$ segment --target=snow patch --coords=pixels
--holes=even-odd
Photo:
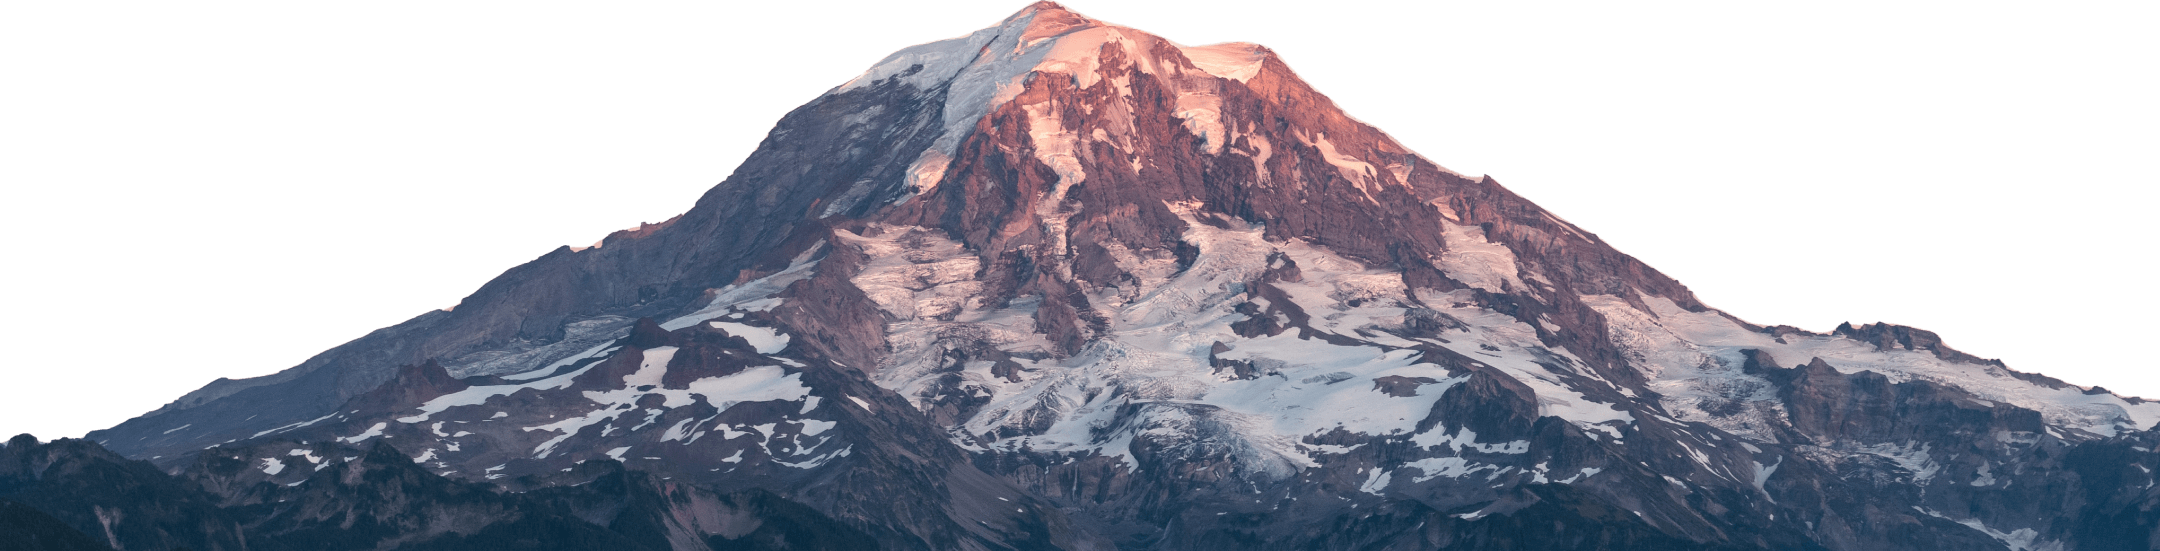
[[[1937,511],[1918,506],[1912,506],[1915,510],[1927,515],[1952,521],[1981,532],[2005,544],[2012,551],[2059,551],[2062,547],[2061,542],[2039,540],[2037,530],[2029,528],[2020,528],[2009,532],[2005,532],[1989,527],[1977,518],[1960,519],[1952,518]]]
[[[920,194],[939,184],[942,180],[953,159],[945,152],[934,149],[930,149],[923,152],[910,166],[906,174],[906,184],[914,194]]]
[[[254,434],[249,438],[258,438],[268,434],[292,430],[312,425],[339,415],[334,412],[322,417],[303,422],[298,422],[283,426],[259,432]]]
[[[692,433],[687,427],[694,421],[703,422],[703,420],[685,419],[679,421],[664,432],[660,441],[664,442],[669,441],[682,440],[692,437]]]
[[[674,354],[678,349],[671,346],[664,346],[642,351],[639,369],[631,374],[623,377],[623,388],[632,388],[649,385],[656,386],[662,384],[667,371],[667,364],[671,361]]]
[[[1977,487],[1983,487],[1992,486],[1996,481],[1991,472],[1991,467],[1990,462],[1983,460],[1976,474],[1976,477],[1970,484]]]
[[[1328,140],[1324,134],[1316,134],[1311,144],[1320,151],[1325,159],[1347,180],[1367,194],[1368,200],[1372,200],[1371,193],[1375,191],[1377,172],[1372,164],[1338,150],[1335,144]]]
[[[1477,434],[1468,427],[1461,427],[1455,435],[1449,435],[1439,432],[1440,425],[1435,425],[1433,428],[1412,437],[1411,441],[1421,447],[1446,446],[1459,453],[1466,448],[1482,453],[1497,454],[1523,454],[1528,452],[1530,441],[1522,440],[1491,444],[1476,442]]]
[[[1892,460],[1903,469],[1913,474],[1915,484],[1925,485],[1941,470],[1941,466],[1933,460],[1930,452],[1932,447],[1931,443],[1909,442],[1901,444],[1883,443],[1859,447],[1853,451],[1859,453],[1873,455]]]
[[[612,352],[611,347],[617,346],[611,341],[594,346],[580,353],[550,363],[539,368],[520,373],[502,376],[502,379],[512,381],[523,381],[541,377],[550,374],[556,369],[596,356]]]
[[[1457,225],[1441,221],[1442,236],[1447,248],[1436,263],[1448,276],[1466,285],[1494,293],[1502,293],[1509,289],[1522,289],[1526,287],[1518,275],[1517,260],[1511,249],[1490,239],[1480,227],[1475,225]]]
[[[801,469],[810,469],[822,466],[834,460],[851,455],[852,445],[837,451],[819,456],[800,462],[787,462],[775,460],[774,464]]]
[[[420,414],[396,419],[402,423],[417,423],[427,421],[433,415],[454,407],[480,405],[493,397],[511,394],[524,389],[547,390],[567,388],[573,384],[575,378],[589,370],[600,362],[592,362],[583,367],[570,372],[528,383],[505,385],[474,386],[432,399],[419,407]],[[649,356],[659,353],[660,348],[644,352]],[[566,359],[557,365],[567,365],[570,360]],[[549,368],[543,368],[540,372],[548,372]],[[498,417],[507,415],[498,412]],[[666,346],[671,353],[672,348]]]
[[[356,444],[377,436],[382,435],[383,431],[387,426],[387,423],[379,422],[360,434],[349,437],[337,438],[338,441],[350,444]]]
[[[765,311],[778,306],[780,301],[772,297],[793,283],[811,277],[817,262],[811,259],[826,246],[822,240],[795,256],[788,268],[779,272],[744,283],[725,286],[715,291],[712,299],[697,311],[660,324],[663,329],[670,331],[677,330],[742,311]]]
[[[1375,495],[1383,495],[1383,491],[1392,479],[1392,472],[1377,468],[1372,468],[1367,480],[1360,488],[1361,491]]]
[[[1602,468],[1583,468],[1574,476],[1558,481],[1560,484],[1572,484],[1578,481],[1583,480],[1602,472]]]
[[[1438,477],[1461,478],[1480,471],[1499,471],[1500,467],[1495,465],[1474,463],[1461,457],[1440,457],[1436,458],[1427,458],[1404,463],[1403,467],[1417,468],[1425,474],[1414,478],[1413,482],[1422,483]]]
[[[804,436],[814,436],[822,433],[835,427],[838,423],[832,421],[810,420],[804,420],[800,421],[803,427],[799,433]]]
[[[810,388],[801,383],[801,373],[789,374],[780,366],[757,366],[729,375],[697,379],[680,389],[658,388],[638,390],[646,385],[656,385],[664,375],[666,358],[654,358],[661,355],[672,356],[673,347],[660,347],[648,352],[648,364],[642,364],[639,371],[625,377],[626,388],[601,391],[584,391],[583,396],[600,407],[585,414],[538,426],[524,427],[525,431],[550,431],[560,434],[534,448],[535,458],[547,458],[556,446],[587,427],[618,418],[629,410],[620,406],[636,403],[647,394],[663,396],[662,408],[674,408],[690,405],[700,399],[722,412],[740,403],[758,401],[800,401],[809,397]],[[655,354],[665,349],[666,354]]]
[[[1780,456],[1775,463],[1765,466],[1758,461],[1752,462],[1754,468],[1753,485],[1759,490],[1767,492],[1765,485],[1767,481],[1776,471],[1782,464],[1782,456]]]
[[[723,330],[731,335],[743,338],[760,354],[775,354],[785,349],[790,340],[790,336],[773,328],[752,326],[740,323],[712,321],[709,326]]]

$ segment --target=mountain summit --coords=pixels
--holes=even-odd
[[[590,249],[561,248],[502,274],[456,306],[376,331],[270,377],[219,381],[87,440],[159,467],[222,522],[194,541],[321,548],[453,547],[549,524],[571,542],[681,550],[756,548],[1020,549],[2141,549],[2158,537],[2159,404],[2077,387],[1958,352],[1928,331],[1877,323],[1826,333],[1748,323],[1702,304],[1686,287],[1486,178],[1452,172],[1345,114],[1263,46],[1239,43],[1189,47],[1040,2],[972,35],[905,48],[784,117],[743,165],[678,218],[615,233]],[[91,445],[18,439],[0,452],[0,498],[61,495],[39,465],[128,465]],[[92,536],[167,533],[126,525],[183,514],[101,502],[20,499]],[[454,522],[393,515],[416,506],[461,511]],[[362,517],[369,531],[310,540]],[[158,488],[156,471],[109,467]]]

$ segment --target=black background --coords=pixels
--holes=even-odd
[[[64,19],[67,38],[38,46],[21,86],[38,99],[17,109],[10,223],[16,294],[10,403],[0,409],[0,431],[69,437],[147,411],[218,376],[260,376],[425,310],[448,306],[518,261],[681,212],[752,150],[776,118],[904,45],[964,34],[1021,8],[1022,3],[849,6],[803,2],[750,11],[623,13],[521,9],[491,13],[119,13]],[[2131,162],[2119,76],[2079,65],[2063,46],[1993,25],[1793,13],[1478,13],[1351,4],[1279,12],[1232,4],[1081,4],[1073,9],[1187,43],[1265,42],[1347,110],[1461,173],[1486,173],[1696,289],[1706,302],[1753,321],[1826,330],[1841,320],[1902,322],[1941,332],[1952,347],[2087,385],[2160,396],[2131,349],[2144,331],[2111,315],[2142,318],[2143,217],[2125,194],[2150,182]]]

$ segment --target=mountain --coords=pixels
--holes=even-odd
[[[550,250],[679,213],[755,148],[763,126],[902,45],[975,30],[980,14],[1012,11],[1003,3],[923,12],[908,6],[851,6],[851,17],[819,17],[819,28],[848,40],[809,64],[781,56],[728,56],[728,68],[764,76],[755,87],[729,83],[711,64],[714,12],[655,17],[598,11],[527,26],[483,26],[478,16],[392,17],[304,31],[204,22],[212,31],[94,56],[117,71],[55,70],[49,82],[85,82],[44,98],[70,115],[25,122],[59,138],[29,147],[55,177],[55,205],[95,205],[97,224],[16,246],[19,258],[72,269],[31,272],[39,288],[143,286],[143,266],[211,266],[158,272],[162,302],[198,323],[131,339],[168,351],[219,338],[213,326],[249,326],[252,356],[238,364],[134,373],[135,389],[65,409],[0,406],[9,419],[38,419],[31,431],[55,437],[109,427],[217,377],[266,375],[368,331],[453,302],[505,268]],[[2105,300],[1970,300],[1970,294],[2060,279],[2057,257],[2111,257],[2110,241],[2069,238],[2031,249],[1997,236],[2000,216],[2124,237],[2136,215],[2124,201],[2087,201],[2081,193],[1982,190],[1992,182],[2118,182],[2133,175],[2120,142],[2077,130],[2073,122],[2106,119],[2105,104],[2073,99],[2111,88],[2074,64],[1977,48],[1943,55],[1894,17],[1712,32],[1723,48],[1697,48],[1702,28],[1647,18],[1630,26],[1592,26],[1449,6],[1393,6],[1386,18],[1355,11],[1301,12],[1295,25],[1271,13],[1176,6],[1079,6],[1087,13],[1193,43],[1235,38],[1267,44],[1348,109],[1454,169],[1500,181],[1682,280],[1728,312],[1825,331],[1843,320],[1927,325],[1975,353],[2132,394],[2139,380],[2108,365],[2113,352],[2025,337],[2023,324],[1992,322],[2008,308],[2014,318],[2107,318]],[[1681,197],[1729,197],[1751,228],[1788,235],[1775,248],[1807,268],[1739,266],[1699,252],[1765,249],[1753,231],[1707,231],[1659,195],[1603,184],[1615,165]],[[337,313],[302,324],[262,324],[230,300],[315,294],[338,289]],[[138,307],[129,295],[72,293],[29,296],[68,324],[99,324],[109,312]],[[1406,53],[1433,59],[1417,75],[1481,80],[1436,97],[1396,80]],[[502,189],[587,188],[598,182],[637,182],[637,192],[578,192],[578,216],[557,216],[559,194]],[[83,225],[79,209],[9,219],[18,236]],[[123,93],[135,72],[191,83],[144,99]],[[109,182],[166,182],[216,174],[214,186],[144,186],[113,202]],[[731,26],[728,38],[786,42],[789,26]],[[1861,26],[1867,38],[1823,43],[1808,38],[1818,26]],[[2050,86],[1993,86],[1988,74],[2005,68],[2055,83]],[[83,30],[120,46],[159,36],[100,27]],[[2079,330],[2098,339],[2137,339],[2128,326],[2088,324]],[[2094,288],[2134,286],[2122,270],[2088,270]],[[102,235],[127,241],[125,256],[79,244]],[[1920,70],[1883,52],[1939,52]],[[593,39],[566,41],[544,31],[565,21]],[[403,41],[369,44],[366,28],[398,28]],[[1429,23],[1444,20],[1453,50],[1435,50]],[[289,255],[285,239],[349,255]],[[302,175],[310,192],[279,192]],[[1874,277],[1816,277],[1861,269]],[[394,84],[424,81],[426,94]]]
[[[217,382],[83,441],[15,440],[2,450],[20,464],[0,494],[119,548],[430,548],[487,547],[1021,549],[2145,549],[2160,541],[2154,485],[2160,404],[2079,387],[1955,351],[1929,331],[1884,324],[1846,325],[1829,334],[1750,323],[1707,306],[1681,284],[1486,178],[1451,172],[1342,112],[1263,46],[1185,46],[1042,2],[971,35],[905,49],[784,117],[746,162],[678,218],[612,234],[592,249],[561,248],[507,272],[458,304],[364,336],[273,376]],[[39,457],[63,457],[127,476],[78,475]],[[171,498],[142,501],[135,488],[168,488]]]

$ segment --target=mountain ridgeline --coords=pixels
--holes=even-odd
[[[1749,323],[1704,305],[1686,287],[1486,178],[1451,172],[1342,112],[1263,46],[1186,46],[1042,2],[972,35],[906,48],[784,117],[743,165],[678,218],[612,234],[593,248],[556,250],[506,272],[458,304],[364,336],[273,376],[217,382],[82,441],[17,438],[0,449],[0,532],[36,535],[28,549],[891,549],[895,550],[1522,549],[2114,550],[2160,548],[2159,404],[2064,383],[1958,352],[1927,331],[1888,324],[1844,325],[1827,334]]]

